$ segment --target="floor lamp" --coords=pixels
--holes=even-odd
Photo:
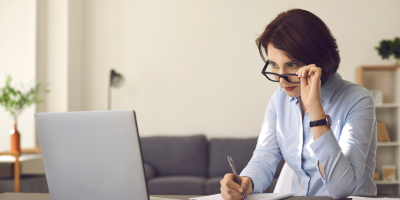
[[[120,74],[116,72],[116,71],[112,69],[110,72],[109,82],[108,95],[108,110],[111,110],[111,91],[112,87],[118,88],[119,87],[124,84],[124,77]]]

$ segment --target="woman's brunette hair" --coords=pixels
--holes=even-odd
[[[300,9],[293,9],[280,13],[266,28],[260,37],[256,39],[256,41],[261,57],[265,61],[262,50],[263,48],[268,56],[267,48],[268,44],[272,44],[276,48],[280,50],[285,51],[290,59],[301,62],[305,64],[314,64],[322,69],[321,81],[321,85],[325,84],[330,75],[336,72],[339,66],[340,58],[335,38],[332,35],[329,29],[322,20],[312,13],[308,11]]]

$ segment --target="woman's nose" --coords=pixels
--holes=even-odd
[[[285,84],[288,82],[284,79],[286,78],[281,77],[280,80],[279,80],[281,84]],[[280,70],[280,74],[283,75],[281,74],[286,74],[286,71]]]
[[[279,81],[281,85],[282,83],[283,85],[287,83],[287,82],[282,76]]]

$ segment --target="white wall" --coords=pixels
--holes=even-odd
[[[126,77],[125,86],[113,90],[112,109],[133,109],[137,111],[140,134],[144,136],[155,135],[179,135],[203,133],[210,137],[246,137],[258,135],[269,98],[277,86],[267,81],[260,73],[263,63],[259,56],[254,41],[264,28],[279,12],[292,8],[301,8],[313,12],[327,24],[337,39],[342,60],[339,70],[345,80],[355,81],[355,69],[362,65],[393,64],[394,60],[382,61],[373,48],[383,39],[392,39],[400,33],[397,21],[400,17],[400,1],[360,1],[319,1],[315,0],[301,1],[236,1],[214,0],[195,1],[173,0],[134,1],[130,0],[38,0],[34,1],[16,0],[1,0],[0,5],[0,72],[0,84],[4,83],[4,72],[13,74],[16,80],[27,83],[36,79],[49,84],[50,93],[43,96],[47,103],[37,106],[37,112],[85,110],[107,110],[107,88],[109,71],[112,67]],[[36,108],[32,107],[21,115],[20,126],[22,137],[22,147],[31,147],[35,144],[33,112]],[[0,112],[0,149],[8,148],[9,138],[8,131],[13,121],[4,111]]]
[[[39,81],[47,84],[47,88],[50,92],[46,94],[42,94],[45,103],[41,105],[38,105],[38,112],[59,112],[68,111],[68,65],[69,61],[68,54],[69,51],[68,46],[69,42],[68,37],[68,0],[59,0],[55,1],[49,0],[38,1],[38,12],[37,29],[38,33],[37,42],[37,76]]]
[[[86,0],[83,5],[83,80],[84,110],[105,110],[107,106],[107,89],[109,70],[113,68],[122,73],[126,78],[125,86],[113,90],[112,101],[112,109],[133,109],[137,111],[140,135],[180,135],[196,133],[204,133],[210,137],[245,137],[258,135],[268,101],[277,85],[269,82],[260,73],[263,65],[254,41],[272,19],[279,13],[290,8],[300,8],[308,10],[320,17],[330,28],[337,40],[342,60],[339,71],[343,78],[351,81],[355,81],[355,69],[362,65],[391,64],[395,61],[382,61],[373,48],[383,39],[392,39],[400,34],[400,26],[396,25],[400,15],[400,1],[319,1],[315,0],[303,1],[236,1],[215,0],[195,1],[174,0],[136,1],[122,0],[112,1]]]
[[[37,49],[36,53],[37,59],[37,65],[36,69],[37,75],[37,80],[47,84],[47,88],[51,92],[40,95],[46,102],[37,106],[37,112],[55,112],[76,111],[83,110],[82,106],[83,102],[82,97],[82,44],[81,37],[82,39],[82,1],[78,0],[37,0]],[[36,139],[37,146],[39,146],[38,139]]]
[[[26,88],[34,86],[36,82],[35,79],[35,50],[36,46],[35,42],[36,32],[35,26],[36,20],[36,1],[16,0],[1,0],[0,3],[0,87],[4,87],[7,74],[11,74],[14,80],[13,84],[18,87],[22,81]],[[21,148],[31,148],[35,146],[35,139],[33,114],[35,110],[35,106],[32,106],[24,111],[18,119],[18,128],[21,135]],[[9,131],[13,125],[13,118],[7,113],[3,107],[0,107],[0,150],[9,150],[10,138]]]

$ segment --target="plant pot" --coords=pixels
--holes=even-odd
[[[20,152],[20,135],[17,129],[17,124],[18,123],[14,122],[14,128],[10,130],[10,151],[15,151]]]

